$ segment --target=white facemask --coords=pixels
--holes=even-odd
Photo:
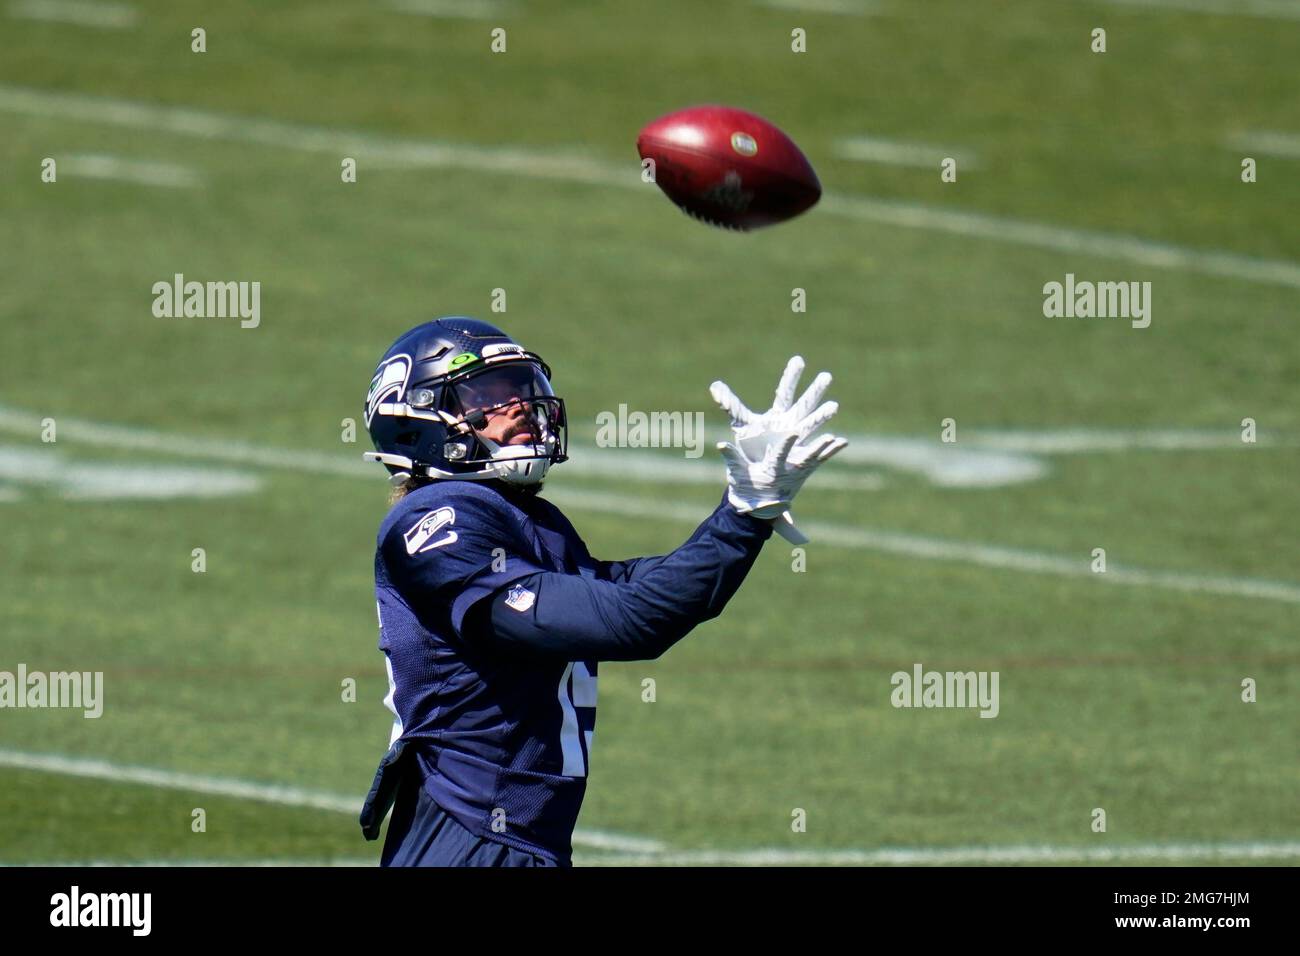
[[[547,438],[543,443],[502,446],[479,434],[477,438],[489,452],[494,462],[492,469],[495,477],[508,484],[524,487],[539,484],[544,480],[551,463],[549,457],[554,450],[555,438]]]

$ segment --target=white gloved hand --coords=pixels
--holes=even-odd
[[[748,409],[722,381],[712,384],[710,392],[731,418],[734,442],[717,444],[727,462],[729,487],[728,500],[740,512],[766,519],[777,518],[776,530],[793,544],[807,543],[807,538],[795,527],[789,509],[790,502],[814,470],[848,444],[844,439],[829,435],[813,439],[809,436],[834,415],[839,405],[830,401],[813,410],[832,380],[828,373],[820,373],[797,403],[793,398],[805,363],[797,355],[789,361],[777,389],[773,407],[760,415]]]
[[[801,442],[832,418],[838,410],[838,404],[832,401],[815,408],[833,379],[829,373],[821,371],[801,397],[795,402],[795,393],[806,362],[799,356],[794,356],[788,362],[777,388],[772,407],[761,415],[751,411],[724,382],[716,381],[710,386],[710,394],[731,419],[735,443],[753,463],[761,460],[767,448],[790,432],[797,432]]]

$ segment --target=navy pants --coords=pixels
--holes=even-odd
[[[496,867],[518,866],[555,867],[559,864],[545,857],[501,844],[473,834],[431,798],[421,783],[419,772],[407,774],[398,790],[381,859],[381,866],[451,867],[455,866]]]

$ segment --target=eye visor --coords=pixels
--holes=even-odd
[[[447,384],[444,394],[445,410],[459,417],[470,418],[518,402],[530,403],[538,399],[554,399],[555,395],[543,367],[534,361],[515,361],[493,365],[475,370]]]
[[[453,427],[453,434],[476,436],[485,441],[490,433],[494,442],[511,446],[510,460],[543,459],[555,464],[567,461],[567,426],[564,400],[554,395],[549,380],[549,366],[531,355],[526,358],[515,358],[463,373],[444,385],[439,410],[446,420],[460,419],[462,432]],[[491,447],[476,443],[470,458],[456,459],[461,465],[490,464],[498,462],[497,452],[486,450]],[[521,407],[524,413],[522,417],[512,416],[504,427],[499,421],[488,430],[497,413],[505,413],[513,406]],[[520,435],[528,435],[526,440],[517,440]]]

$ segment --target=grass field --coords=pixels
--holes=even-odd
[[[1030,847],[1042,862],[1295,862],[1300,859],[1300,633],[1300,349],[1295,342],[1300,289],[1300,105],[1293,82],[1300,19],[1103,2],[864,2],[862,16],[734,3],[461,4],[487,18],[412,15],[382,2],[135,3],[120,29],[0,12],[0,528],[0,669],[103,671],[105,712],[0,709],[0,861],[357,861],[378,858],[354,820],[389,731],[373,604],[373,545],[388,486],[341,437],[343,419],[358,419],[375,361],[400,331],[442,313],[495,320],[550,361],[573,424],[573,457],[546,485],[601,558],[665,552],[683,540],[721,495],[723,467],[670,451],[597,449],[596,414],[617,409],[703,411],[715,431],[726,425],[707,392],[716,377],[758,404],[794,352],[835,373],[836,429],[854,444],[810,483],[795,510],[814,535],[803,574],[775,538],[729,610],[654,663],[603,665],[594,764],[574,855],[578,863],[690,861],[892,862],[870,854],[888,847],[939,863],[944,849]],[[750,108],[781,124],[809,154],[829,195],[790,224],[742,237],[694,224],[638,177],[636,130],[669,109],[710,100]],[[891,707],[891,673],[925,668],[1000,672],[1000,714]],[[1043,286],[1065,277],[1152,282],[1152,323],[1043,317]],[[155,318],[151,286],[173,277],[261,282],[261,321]],[[840,140],[865,136],[975,157],[951,184],[931,168],[841,159]],[[507,29],[507,53],[488,51],[494,26]],[[1258,183],[1240,181],[1242,157],[1258,161]],[[357,183],[340,182],[342,157],[357,159]],[[189,51],[193,27],[207,29],[207,53]],[[808,312],[791,313],[791,289],[807,290]],[[807,30],[808,53],[790,52],[793,28]],[[1107,53],[1088,49],[1096,26],[1108,30]],[[58,161],[57,183],[40,181],[44,157]],[[641,702],[643,678],[656,678],[657,702]],[[1090,571],[1093,548],[1106,549],[1107,572]],[[193,808],[207,810],[207,832],[191,832]],[[496,288],[507,290],[507,313],[489,311]],[[957,443],[939,441],[945,418],[956,420]],[[1258,442],[1240,441],[1244,418],[1257,422]]]

